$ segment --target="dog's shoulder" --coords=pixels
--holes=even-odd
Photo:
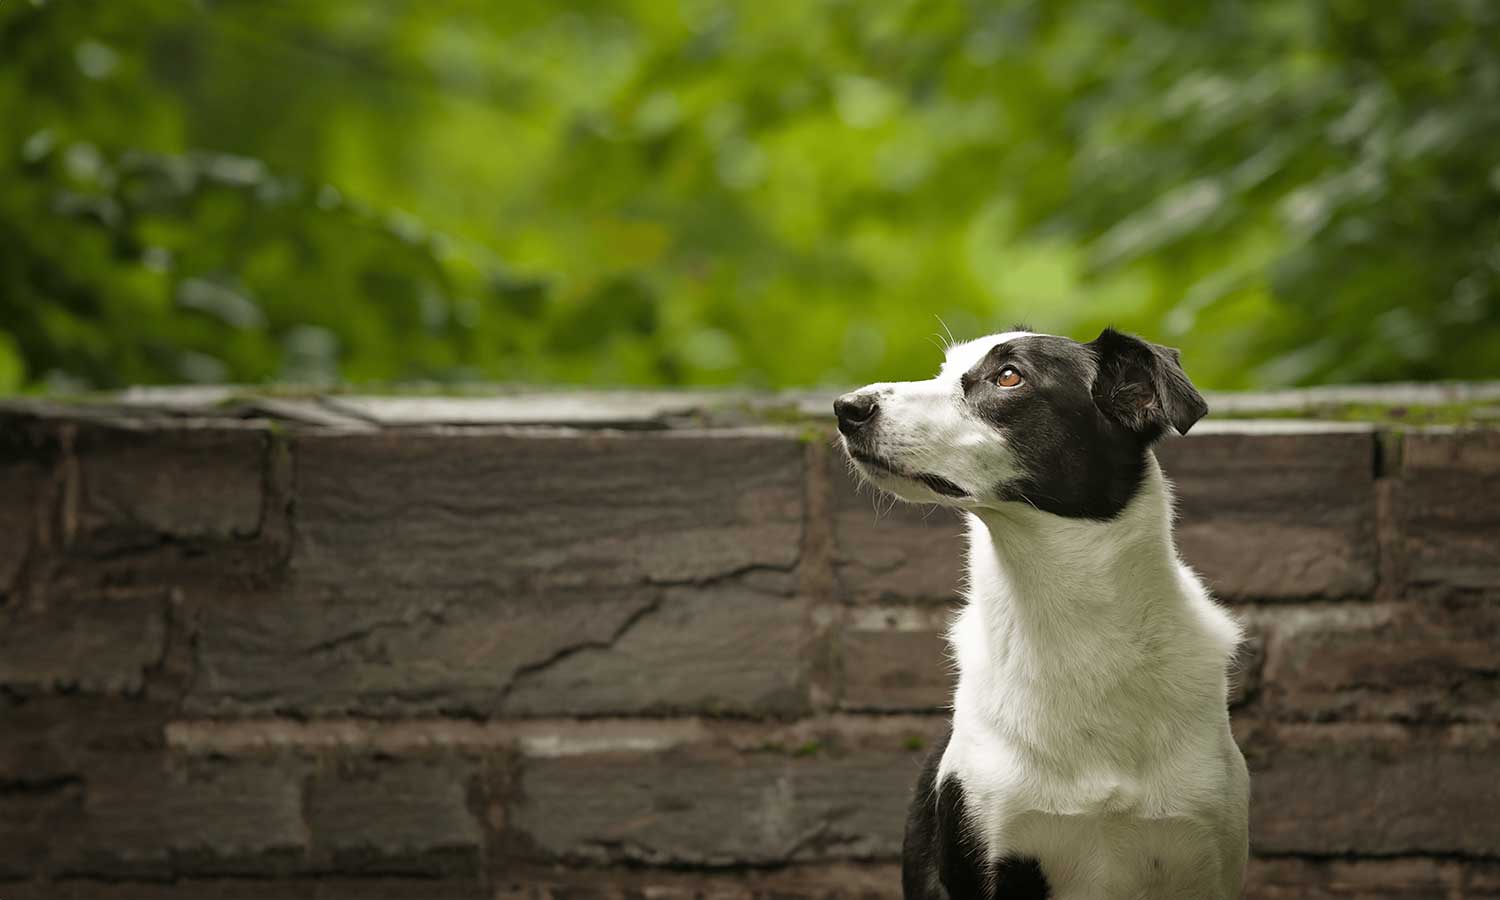
[[[1051,890],[1036,859],[1007,857],[991,863],[983,843],[972,826],[961,778],[952,772],[939,781],[939,770],[952,734],[951,724],[925,760],[908,815],[903,846],[903,894],[906,900],[962,900],[969,898],[994,898],[1000,900],[1047,900]]]

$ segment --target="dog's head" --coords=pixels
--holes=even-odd
[[[1018,330],[951,346],[938,376],[927,381],[873,384],[840,397],[834,405],[843,444],[859,474],[882,490],[906,500],[974,509],[1026,502],[1043,511],[1071,517],[1107,519],[1117,514],[1133,496],[1144,473],[1147,449],[1170,428],[1183,434],[1208,411],[1206,403],[1184,374],[1177,351],[1108,328],[1090,343]]]

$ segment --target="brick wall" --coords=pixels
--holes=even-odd
[[[940,729],[949,680],[939,634],[953,607],[960,525],[951,514],[899,507],[881,515],[851,483],[820,427],[747,427],[741,401],[630,396],[497,401],[187,400],[164,395],[146,402],[70,408],[12,403],[0,413],[0,897],[488,898],[895,897],[902,816],[923,749]],[[1252,898],[1500,897],[1500,431],[1212,422],[1159,451],[1179,490],[1181,550],[1253,629],[1235,692],[1235,727],[1254,774]]]

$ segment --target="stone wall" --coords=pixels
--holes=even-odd
[[[961,523],[947,512],[882,508],[850,483],[821,420],[804,421],[735,397],[623,395],[416,401],[152,394],[89,407],[11,403],[0,412],[0,897],[488,898],[895,897],[902,815],[924,748],[940,730],[950,680],[939,633],[953,608]],[[1235,728],[1254,774],[1252,898],[1500,897],[1500,437],[1496,430],[1211,420],[1158,453],[1179,491],[1181,550],[1253,629],[1235,684]]]

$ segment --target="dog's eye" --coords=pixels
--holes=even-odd
[[[1007,366],[1001,370],[995,382],[1001,387],[1008,388],[1013,388],[1019,386],[1023,383],[1023,379],[1018,370],[1013,367]]]

